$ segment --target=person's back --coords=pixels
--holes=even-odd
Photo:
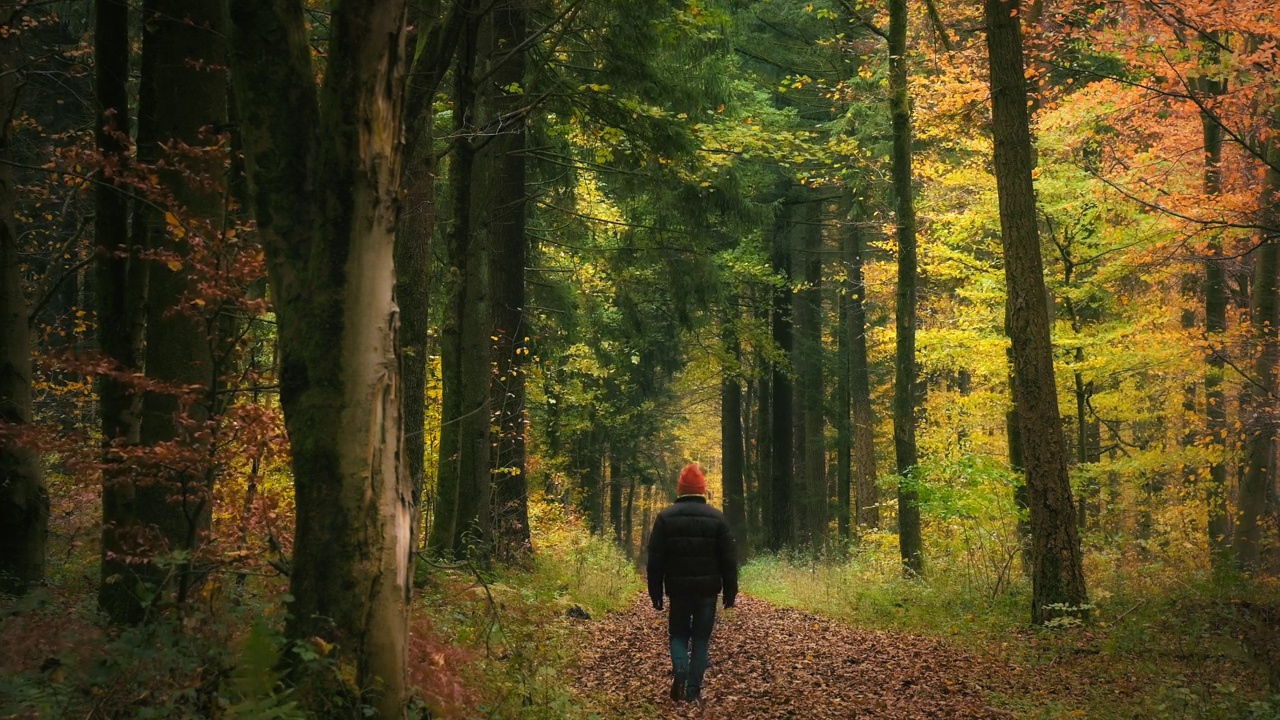
[[[650,535],[648,569],[648,586],[655,609],[662,610],[664,588],[670,599],[669,629],[674,679],[671,694],[673,700],[700,700],[702,681],[709,662],[709,641],[714,621],[716,598],[723,588],[725,608],[733,607],[737,592],[737,568],[735,543],[724,513],[706,503],[705,479],[696,463],[684,468],[677,485],[678,497],[674,504],[660,512]]]

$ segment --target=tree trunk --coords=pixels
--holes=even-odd
[[[916,221],[913,200],[910,102],[908,93],[907,38],[908,17],[906,0],[890,0],[889,52],[892,129],[892,170],[898,246],[898,274],[895,305],[896,323],[895,377],[893,405],[896,470],[899,475],[898,500],[899,551],[907,575],[923,574],[923,552],[918,494],[912,474],[918,461],[915,422],[917,372],[915,352],[917,277]]]
[[[609,512],[612,532],[615,545],[620,548],[622,547],[623,524],[622,512],[623,508],[622,467],[621,458],[615,449],[611,449],[608,460]]]
[[[740,556],[745,554],[747,546],[747,530],[744,476],[744,452],[742,410],[742,390],[739,378],[741,348],[735,331],[726,321],[724,332],[726,348],[734,364],[721,370],[721,462],[724,511],[738,546]]]
[[[800,263],[802,290],[796,294],[797,330],[793,359],[796,375],[802,432],[797,448],[802,454],[803,477],[799,484],[802,490],[800,538],[803,545],[814,550],[822,549],[826,538],[828,495],[825,450],[825,392],[822,362],[823,346],[822,267],[822,205],[811,197],[805,199],[796,231],[801,241],[797,256]]]
[[[1032,534],[1033,582],[1032,621],[1039,624],[1061,614],[1081,614],[1087,598],[1067,466],[1067,458],[1055,383],[1048,313],[1032,183],[1032,151],[1017,0],[986,0],[985,5],[993,107],[994,165],[998,191],[1004,253],[1009,324],[1015,371],[1014,401],[1022,431]]]
[[[20,434],[32,423],[31,348],[29,321],[30,312],[23,288],[14,206],[16,186],[12,165],[11,135],[20,84],[18,42],[21,5],[12,1],[0,4],[0,102],[0,156],[0,594],[18,595],[43,581],[49,507],[48,493],[37,453]]]
[[[628,474],[624,515],[623,542],[627,559],[634,560],[635,552],[633,529],[634,521],[634,504],[636,484],[635,474]]]
[[[591,525],[599,535],[603,536],[605,532],[606,520],[606,473],[608,459],[605,450],[605,444],[602,438],[603,433],[597,431],[592,433],[592,439],[589,457],[590,488],[590,511]]]
[[[1227,408],[1222,385],[1225,366],[1223,335],[1227,328],[1227,289],[1222,257],[1221,238],[1215,233],[1210,239],[1207,258],[1204,263],[1204,301],[1206,334],[1211,350],[1204,376],[1205,398],[1205,431],[1209,446],[1216,456],[1209,466],[1209,484],[1206,494],[1208,543],[1214,566],[1221,567],[1229,560],[1230,534],[1227,500],[1227,467],[1222,456],[1226,451],[1224,443],[1227,432]],[[1221,164],[1223,135],[1221,126],[1205,112],[1201,116],[1204,162],[1201,191],[1207,196],[1214,197],[1221,193]],[[1204,41],[1204,65],[1217,68],[1219,61],[1215,35]],[[1206,96],[1217,96],[1226,91],[1222,79],[1201,78],[1201,88]]]
[[[1239,522],[1235,546],[1240,567],[1251,573],[1260,569],[1262,539],[1260,519],[1265,511],[1273,483],[1272,477],[1277,423],[1274,398],[1276,385],[1277,327],[1280,322],[1280,308],[1277,301],[1277,273],[1280,267],[1280,233],[1264,230],[1256,254],[1252,287],[1251,314],[1252,331],[1258,348],[1254,361],[1251,382],[1247,385],[1242,404],[1247,426],[1246,465],[1239,489]],[[1267,148],[1268,167],[1265,174],[1259,205],[1266,217],[1280,218],[1280,151],[1280,109],[1272,109],[1271,133]]]
[[[453,547],[476,546],[487,556],[492,546],[492,407],[491,396],[493,347],[490,296],[490,260],[496,231],[495,214],[503,213],[503,225],[523,228],[523,217],[516,221],[514,214],[522,212],[523,183],[517,207],[508,209],[488,206],[500,186],[508,181],[500,167],[505,160],[498,151],[505,140],[486,124],[489,72],[498,56],[509,52],[496,46],[492,13],[481,10],[467,16],[459,43],[454,114],[461,117],[459,144],[468,146],[461,154],[470,153],[470,171],[455,178],[455,191],[464,197],[469,218],[465,224],[465,246],[458,249],[467,255],[454,260],[463,283],[457,294],[461,301],[458,317],[458,351],[452,358],[460,364],[456,422],[459,434],[456,461],[458,484],[457,512]],[[460,169],[469,164],[459,159]]]
[[[332,698],[334,675],[350,673],[355,687],[383,718],[401,717],[406,699],[406,650],[412,550],[412,489],[403,460],[393,254],[398,215],[406,17],[404,0],[347,0],[334,4],[326,75],[317,97],[302,4],[296,0],[229,0],[231,64],[244,137],[247,173],[277,312],[281,361],[280,396],[292,452],[296,505],[296,525],[287,634],[296,642],[322,641],[334,645],[336,666],[304,678],[302,699]]]
[[[847,241],[850,255],[849,260],[850,293],[849,301],[850,351],[850,399],[852,414],[854,478],[856,487],[856,522],[860,528],[874,529],[879,527],[879,499],[874,441],[874,417],[871,397],[866,332],[866,291],[863,270],[866,239],[859,224],[861,214],[854,217],[850,225],[850,236]]]
[[[217,326],[189,298],[198,291],[190,265],[193,242],[214,242],[214,237],[192,237],[222,228],[224,177],[221,154],[207,157],[201,166],[172,167],[176,159],[161,149],[166,145],[200,147],[209,145],[201,131],[227,123],[226,46],[222,0],[145,0],[143,5],[141,77],[138,116],[138,160],[145,165],[165,164],[154,172],[177,205],[173,210],[181,226],[170,229],[158,209],[141,204],[135,208],[134,229],[138,245],[166,256],[146,263],[147,281],[145,365],[147,378],[164,386],[144,394],[139,443],[151,448],[176,441],[185,451],[209,457],[213,448],[199,437],[212,413],[222,369],[214,366],[213,343],[217,343]],[[148,477],[136,487],[136,521],[161,543],[154,551],[196,551],[212,520],[212,468],[196,466],[186,470],[163,471],[155,462],[146,469]],[[147,563],[137,568],[158,592],[170,570]],[[188,560],[176,581],[180,601],[197,581]],[[198,396],[185,403],[180,395],[183,389],[199,388]],[[184,177],[184,169],[199,174],[199,184]]]
[[[837,466],[837,530],[840,540],[847,543],[851,537],[850,509],[853,502],[851,490],[852,482],[852,436],[850,379],[852,372],[851,347],[852,343],[850,314],[851,296],[851,281],[847,278],[838,291],[837,316],[836,412],[837,446],[836,460]],[[847,273],[851,255],[850,244],[846,238],[843,247],[845,268]]]
[[[424,118],[420,134],[406,144],[405,210],[397,232],[394,263],[396,271],[396,301],[401,313],[400,347],[399,351],[404,398],[402,416],[405,429],[405,453],[407,470],[413,492],[415,549],[422,524],[423,491],[426,480],[426,387],[430,322],[431,251],[436,222],[436,184],[437,160],[432,149],[431,120]],[[415,146],[423,149],[416,153],[408,151]],[[410,131],[406,137],[415,137]]]
[[[651,528],[651,508],[653,504],[652,498],[654,490],[654,485],[645,485],[642,492],[641,505],[642,503],[641,535],[638,554],[636,560],[637,567],[647,567],[647,550],[649,543]]]
[[[134,564],[128,560],[138,553],[141,540],[136,532],[135,487],[132,468],[123,461],[122,449],[138,442],[141,398],[126,379],[140,369],[143,320],[142,303],[146,295],[146,273],[136,250],[128,246],[128,199],[104,174],[104,181],[95,185],[95,286],[99,348],[111,369],[98,378],[99,409],[101,417],[104,467],[103,472],[100,606],[114,622],[138,622],[145,613],[138,595]],[[118,167],[128,162],[130,124],[127,86],[129,71],[128,5],[121,0],[97,0],[95,11],[95,87],[100,108],[96,131],[96,144],[108,167]]]
[[[451,226],[447,234],[449,267],[446,280],[446,306],[441,325],[441,364],[442,406],[435,511],[427,547],[434,552],[451,552],[459,548],[458,537],[466,528],[466,515],[461,507],[463,500],[471,491],[475,448],[465,449],[464,437],[475,430],[475,425],[466,423],[475,415],[483,415],[486,426],[489,420],[483,407],[467,406],[464,387],[486,357],[487,343],[478,356],[467,358],[468,342],[474,345],[474,322],[484,319],[475,305],[483,298],[480,291],[482,255],[474,247],[472,230],[473,179],[476,151],[469,137],[471,130],[467,123],[474,111],[475,97],[473,76],[479,19],[468,11],[461,21],[456,63],[454,67],[453,154],[450,164],[449,187],[453,194]],[[473,331],[467,334],[469,324]]]
[[[790,368],[775,360],[772,367],[769,434],[771,467],[770,471],[769,512],[770,516],[768,548],[776,553],[793,542],[792,505],[793,471],[793,395]],[[782,216],[774,224],[772,258],[773,273],[781,280],[781,286],[773,288],[772,337],[776,352],[785,357],[791,357],[793,344],[791,310],[792,306],[790,282],[791,260],[790,236],[792,223],[785,214],[791,211],[784,207]]]
[[[763,354],[758,353],[760,378],[759,376],[756,409],[756,467],[755,506],[758,510],[758,526],[757,545],[763,547],[768,545],[762,539],[771,537],[773,518],[772,487],[773,465],[772,408],[773,389],[770,364],[764,359]]]
[[[430,321],[431,256],[437,217],[436,187],[438,167],[433,130],[435,93],[455,51],[462,5],[453,5],[443,14],[440,0],[413,3],[411,23],[422,29],[426,49],[433,51],[416,57],[406,88],[405,111],[405,208],[396,237],[394,264],[396,269],[396,301],[401,313],[400,356],[403,393],[404,451],[413,492],[415,548],[422,523],[422,504],[426,473],[425,423],[426,419],[426,383]]]
[[[483,58],[476,70],[485,79],[479,90],[477,116],[486,119],[486,145],[478,155],[477,181],[489,177],[489,182],[476,186],[477,208],[484,210],[476,219],[476,231],[492,250],[490,275],[495,373],[492,383],[492,399],[497,436],[493,442],[494,533],[500,557],[511,558],[528,550],[530,541],[525,454],[527,418],[525,398],[525,361],[528,356],[528,336],[532,334],[525,312],[527,255],[525,165],[527,95],[512,88],[525,88],[525,52],[514,50],[527,40],[525,0],[499,1],[485,21],[479,51]]]
[[[434,106],[436,91],[455,54],[462,21],[476,0],[462,0],[442,10],[442,0],[427,0],[411,4],[412,24],[424,29],[420,46],[427,51],[417,56],[406,87],[405,114],[405,205],[395,246],[396,300],[401,312],[400,353],[404,400],[402,414],[406,431],[404,450],[413,491],[415,549],[419,544],[418,534],[423,524],[423,495],[426,478],[426,383],[429,354],[430,306],[432,277],[432,252],[438,217],[436,186],[439,160],[434,147]],[[451,514],[456,504],[456,482],[449,510]],[[446,527],[451,539],[454,525],[452,515]]]
[[[758,384],[750,374],[745,366],[741,366],[744,381],[742,385],[740,418],[742,426],[743,449],[744,525],[744,535],[749,538],[759,537],[758,515],[760,502],[758,470],[759,466],[758,451],[757,422],[758,412],[756,408]],[[740,542],[739,551],[745,554],[748,548],[745,542]]]

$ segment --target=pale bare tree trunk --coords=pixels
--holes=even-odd
[[[401,454],[402,436],[393,253],[399,206],[406,11],[404,0],[341,0],[333,5],[330,48],[323,86],[317,96],[301,0],[229,0],[232,70],[244,138],[248,180],[266,256],[279,325],[281,401],[291,444],[297,509],[288,636],[300,642],[318,638],[334,644],[339,666],[353,667],[356,687],[384,718],[403,717],[407,692],[406,658],[412,546],[413,489]]]

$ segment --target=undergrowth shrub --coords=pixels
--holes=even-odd
[[[572,692],[570,681],[578,654],[574,641],[574,615],[584,611],[594,618],[629,604],[642,585],[628,560],[608,539],[592,536],[579,520],[561,506],[540,495],[530,499],[530,518],[534,544],[534,556],[522,567],[484,569],[470,563],[436,565],[429,568],[429,577],[414,609],[410,675],[423,707],[436,717],[553,720],[591,717]]]
[[[102,628],[93,598],[60,596],[43,589],[24,598],[8,599],[0,616],[0,677],[0,718],[235,718],[239,720],[289,720],[306,717],[294,707],[275,670],[283,642],[271,619],[276,613],[271,606],[253,603],[192,607],[184,614],[170,613],[135,627]]]

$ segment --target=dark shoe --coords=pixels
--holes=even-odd
[[[686,700],[686,691],[685,680],[676,677],[673,681],[670,695],[673,702],[678,702]]]
[[[691,687],[687,689],[686,695],[686,699],[688,702],[700,705],[704,702],[701,693],[701,688],[695,688]]]

